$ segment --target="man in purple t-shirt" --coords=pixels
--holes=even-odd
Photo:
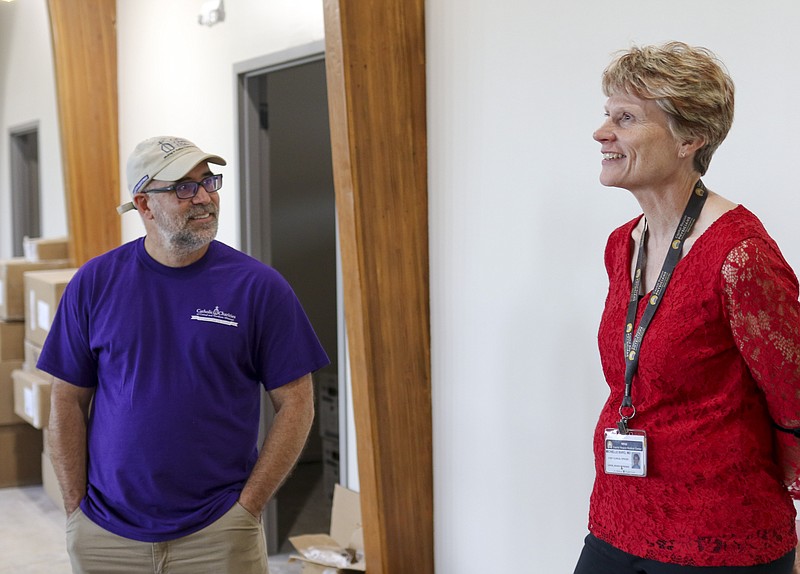
[[[226,165],[221,157],[205,153],[186,139],[164,136],[140,142],[128,160],[127,177],[132,199],[117,211],[138,210],[147,234],[84,264],[67,286],[37,366],[54,376],[49,434],[50,452],[67,511],[67,544],[74,573],[103,574],[138,572],[265,574],[268,568],[261,513],[296,462],[306,440],[314,414],[311,374],[329,361],[291,288],[275,270],[215,240],[222,175],[212,173],[208,164]],[[257,445],[261,387],[266,389],[277,413],[260,453]]]

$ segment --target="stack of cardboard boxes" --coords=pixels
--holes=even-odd
[[[36,362],[64,287],[75,271],[67,258],[67,239],[26,239],[24,245],[25,256],[0,261],[0,487],[43,483],[43,459],[49,464],[49,458],[43,455],[44,449],[43,430],[47,425],[49,414],[51,376],[36,369]]]
[[[22,365],[22,350],[23,324],[3,319],[0,322],[0,487],[39,483],[41,473],[40,462],[36,456],[42,446],[42,433],[26,424],[14,414],[13,403],[13,385],[11,373]]]
[[[319,429],[322,440],[323,464],[323,489],[326,496],[329,500],[333,498],[335,485],[339,482],[340,471],[339,450],[339,413],[338,380],[336,375],[320,371],[317,375],[319,382]]]

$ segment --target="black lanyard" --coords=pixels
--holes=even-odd
[[[628,308],[625,330],[624,345],[626,365],[625,376],[625,390],[619,413],[621,418],[618,424],[620,433],[628,434],[627,421],[634,417],[636,411],[632,401],[631,390],[634,376],[638,368],[639,352],[643,339],[651,321],[661,302],[675,267],[680,259],[683,249],[683,241],[688,236],[701,212],[708,194],[703,182],[698,179],[675,233],[660,273],[638,327],[634,333],[634,325],[637,313],[643,272],[646,262],[645,248],[648,230],[646,219],[640,241],[634,277]],[[624,408],[633,409],[629,417],[623,414]]]

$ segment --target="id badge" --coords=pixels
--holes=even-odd
[[[647,441],[645,432],[640,430],[630,430],[628,434],[621,434],[617,428],[607,428],[604,435],[605,453],[605,473],[612,474],[641,477],[645,477],[647,472]]]

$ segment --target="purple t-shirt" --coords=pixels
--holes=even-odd
[[[76,386],[96,388],[88,427],[88,493],[80,505],[86,515],[100,526],[120,536],[147,542],[166,541],[198,531],[222,516],[236,501],[256,461],[261,385],[270,391],[328,364],[328,359],[291,287],[273,268],[214,240],[203,258],[188,267],[172,268],[159,264],[145,252],[143,238],[124,245],[86,263],[71,280],[64,293],[37,367]]]

